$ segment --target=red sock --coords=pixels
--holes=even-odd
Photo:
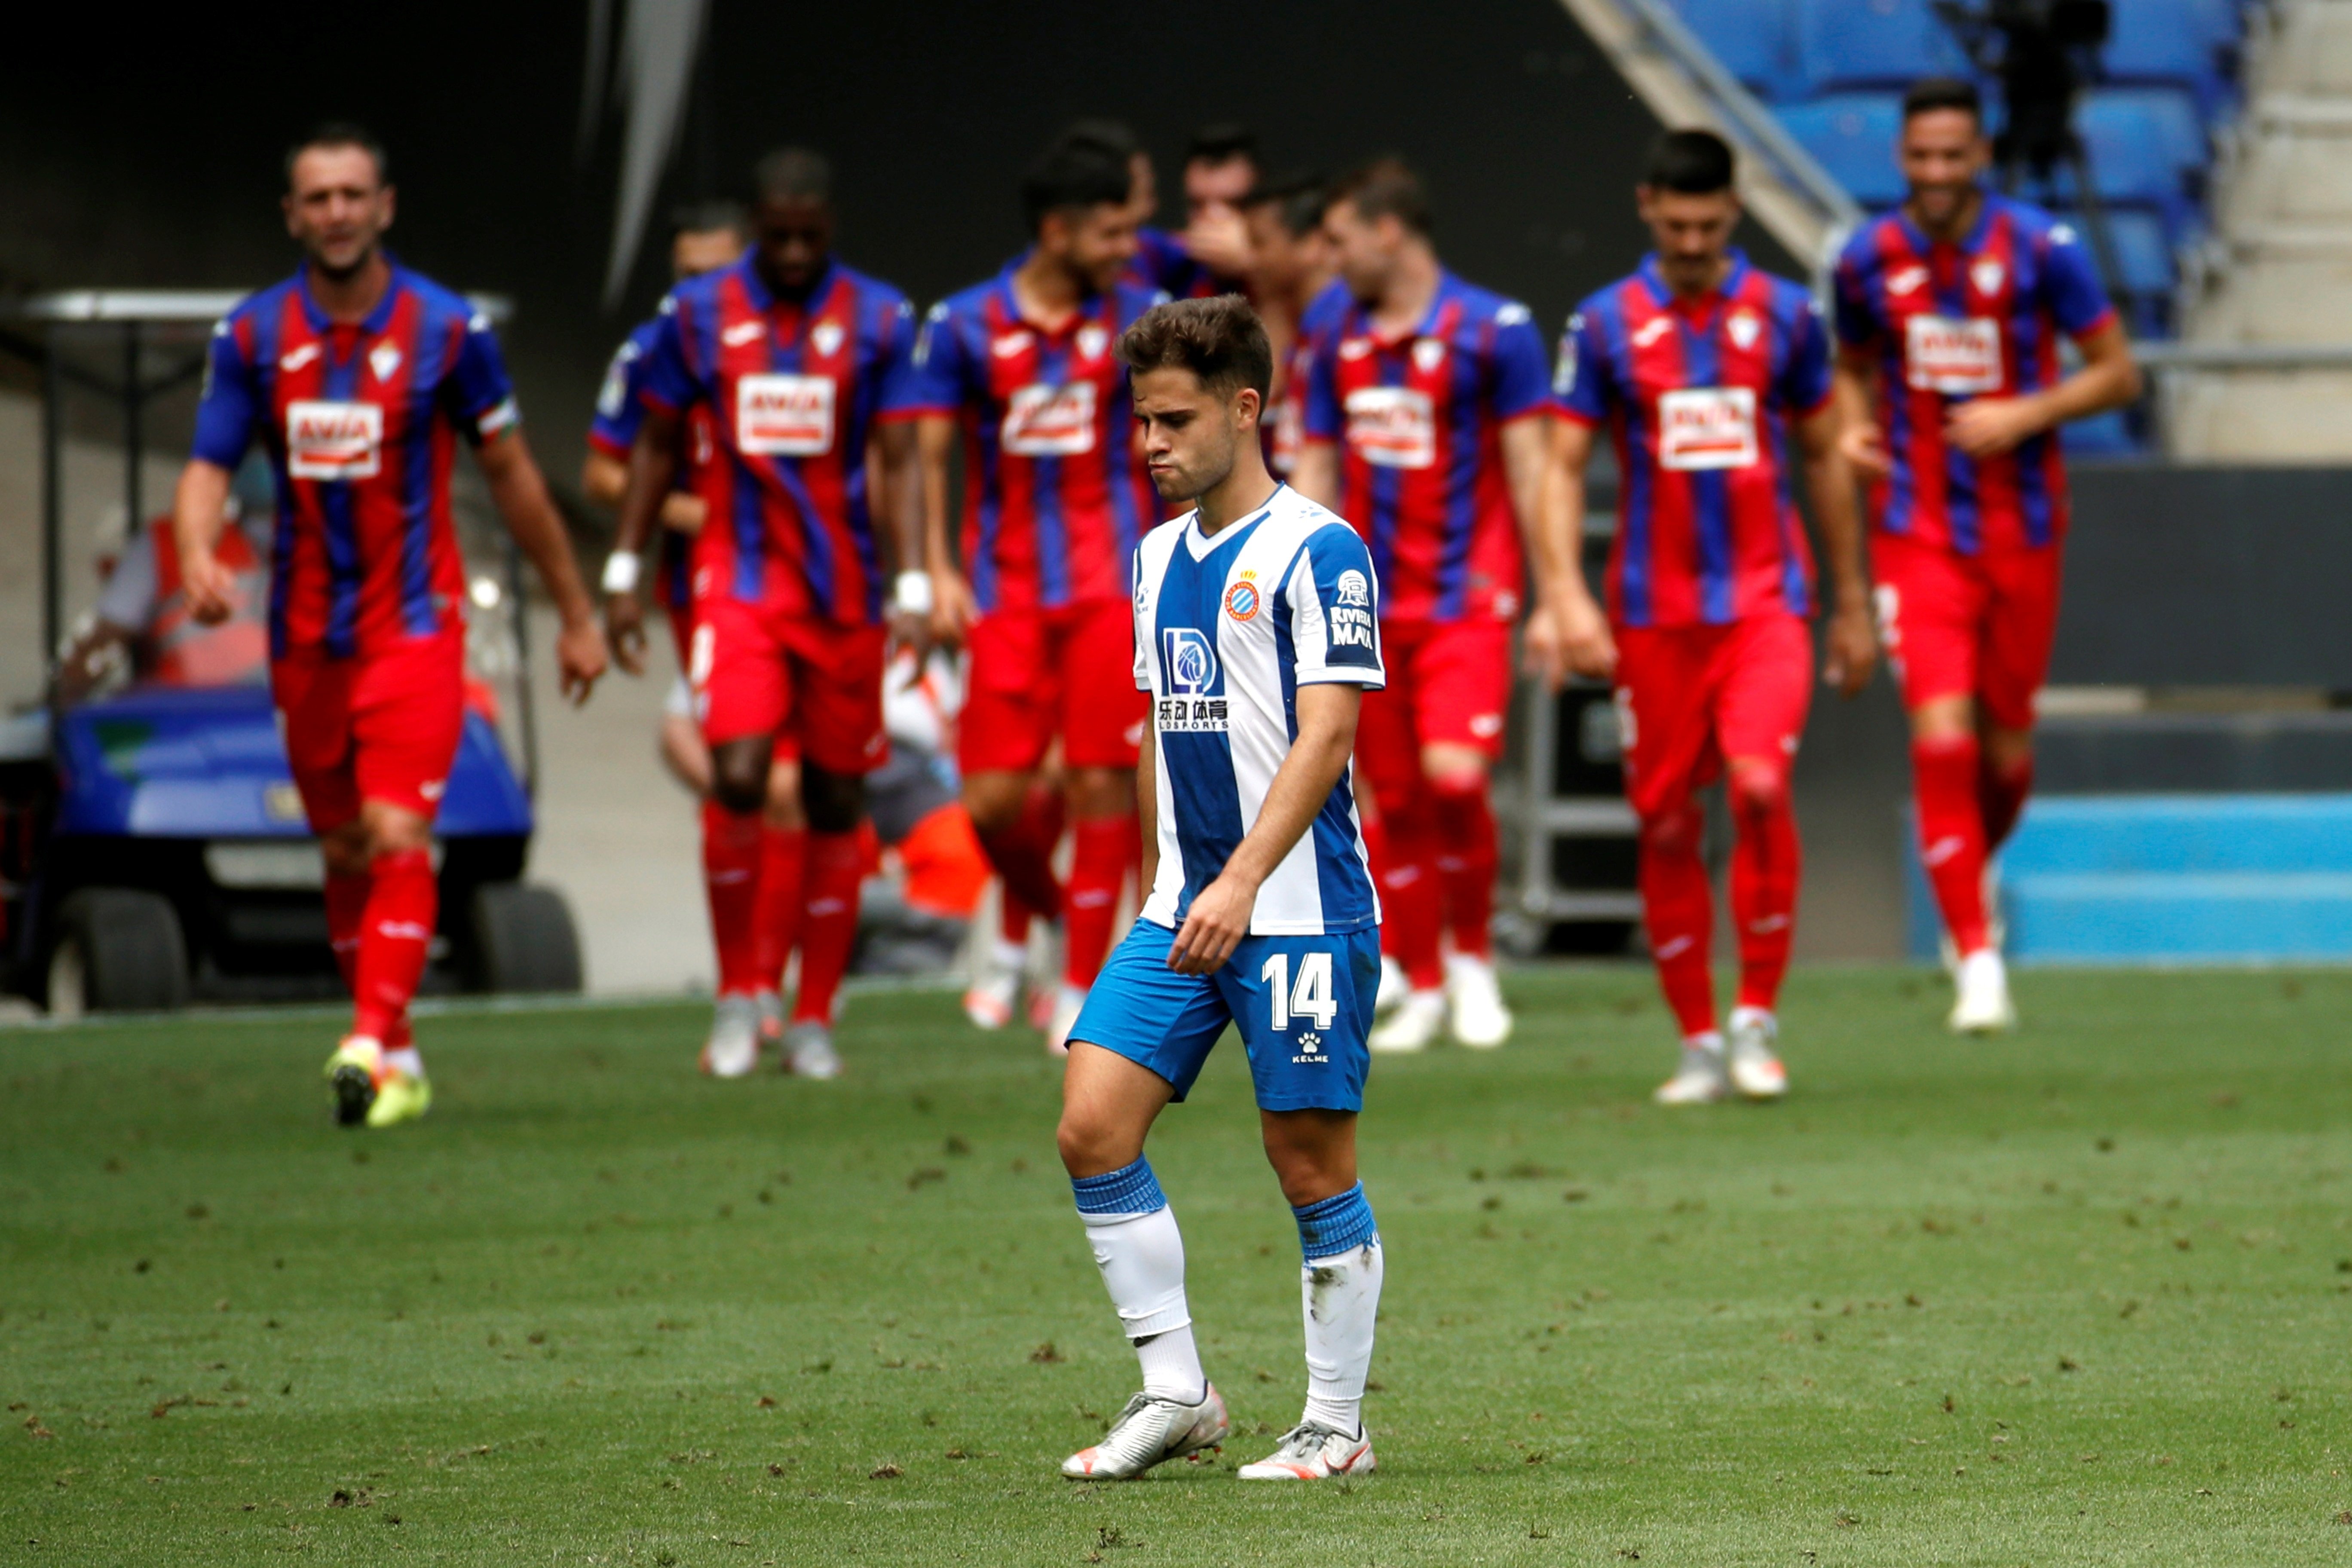
[[[1434,785],[1435,822],[1440,837],[1436,862],[1443,899],[1444,925],[1458,953],[1490,960],[1494,888],[1498,861],[1496,824],[1484,778],[1465,781],[1465,787],[1444,784]]]
[[[1717,1029],[1709,960],[1714,912],[1708,876],[1702,856],[1703,817],[1696,803],[1687,802],[1642,824],[1638,877],[1650,944],[1664,997],[1685,1037]]]
[[[329,873],[324,882],[324,904],[332,955],[347,989],[356,995],[360,932],[373,880],[367,874],[343,875]]]
[[[1065,983],[1081,990],[1092,986],[1108,949],[1119,891],[1138,834],[1137,818],[1132,813],[1116,816],[1080,819],[1074,824],[1073,858],[1065,893]]]
[[[832,1022],[839,984],[852,957],[858,926],[860,892],[866,855],[856,833],[833,834],[812,831],[808,836],[805,882],[806,892],[800,942],[802,960],[799,986],[791,1021]]]
[[[781,829],[763,824],[754,918],[759,989],[780,990],[790,956],[799,939],[804,894],[803,883],[807,835],[803,828]]]
[[[703,861],[708,901],[718,968],[718,988],[720,994],[751,994],[761,989],[761,943],[759,938],[759,896],[764,835],[759,815],[731,813],[715,801],[707,801],[702,807]]]
[[[1961,956],[1984,949],[1989,940],[1981,891],[1986,854],[1985,824],[1978,796],[1979,743],[1973,735],[1935,740],[1915,740],[1911,746],[1922,860],[1949,934]]]
[[[1739,1005],[1772,1011],[1789,961],[1801,873],[1801,845],[1785,770],[1754,763],[1734,763],[1729,792],[1737,835],[1730,868],[1729,895],[1738,932],[1740,963]]]
[[[2021,761],[2003,769],[1986,758],[1979,771],[1979,795],[1987,857],[1999,850],[2015,828],[2025,806],[2034,775],[2034,759],[2030,752]]]
[[[1063,895],[1052,869],[1051,858],[1061,836],[1064,810],[1060,795],[1043,789],[1031,789],[1019,816],[1008,826],[977,836],[1008,893],[1046,920],[1059,919]]]
[[[371,863],[368,892],[354,966],[354,1033],[385,1040],[398,1031],[423,974],[437,918],[437,884],[428,851],[415,848],[377,856]]]
[[[1418,794],[1405,801],[1394,803],[1384,811],[1387,863],[1381,873],[1380,889],[1385,931],[1393,931],[1396,955],[1414,990],[1437,989],[1444,982],[1439,940],[1444,902],[1435,870],[1436,836],[1424,796]]]

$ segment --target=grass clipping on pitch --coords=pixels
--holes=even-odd
[[[439,1016],[420,1027],[439,1099],[425,1125],[378,1135],[328,1125],[320,1021],[189,1020],[0,1036],[0,1562],[603,1563],[1841,1563],[2352,1562],[2352,978],[2340,974],[2028,975],[2026,1034],[1984,1045],[1944,1037],[1938,984],[1903,970],[1800,974],[1785,1005],[1790,1102],[1667,1113],[1644,1098],[1671,1065],[1671,1031],[1643,973],[1620,969],[1516,976],[1521,1036],[1507,1050],[1378,1063],[1362,1148],[1390,1267],[1368,1415],[1382,1469],[1351,1485],[1244,1487],[1231,1475],[1297,1418],[1302,1394],[1295,1232],[1257,1149],[1245,1076],[1232,1038],[1151,1149],[1185,1232],[1196,1332],[1237,1425],[1223,1456],[1124,1486],[1069,1486],[1054,1466],[1097,1436],[1136,1384],[1053,1154],[1056,1072],[1026,1034],[970,1031],[947,995],[859,996],[842,1031],[844,1081],[714,1083],[692,1071],[703,1015],[692,1007]]]

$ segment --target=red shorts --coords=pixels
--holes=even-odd
[[[688,672],[705,740],[713,747],[750,736],[773,735],[778,757],[797,757],[836,775],[861,775],[881,765],[889,756],[883,715],[882,687],[886,631],[880,626],[851,625],[779,612],[721,594],[698,600]]]
[[[2052,545],[1975,556],[1879,532],[1871,543],[1881,637],[1908,710],[1942,697],[1972,696],[1986,721],[2002,729],[2027,730],[2033,724],[2035,697],[2045,679],[2055,634],[2062,571],[2061,550]]]
[[[1416,620],[1383,621],[1380,634],[1387,683],[1384,690],[1366,693],[1358,724],[1358,763],[1375,793],[1415,789],[1422,775],[1421,751],[1433,743],[1475,747],[1491,761],[1500,758],[1512,683],[1511,626],[1499,619],[1465,619],[1444,623]]]
[[[1718,777],[1726,759],[1763,759],[1786,768],[1795,755],[1811,701],[1812,647],[1809,626],[1795,616],[1767,613],[1720,626],[1615,628],[1619,655],[1615,697],[1622,741],[1627,798],[1638,816],[1647,818],[1681,808],[1694,791]]]
[[[357,818],[363,800],[383,801],[431,818],[437,810],[461,735],[464,701],[464,632],[459,627],[437,635],[404,639],[383,650],[345,658],[298,652],[271,664],[271,685],[294,779],[314,833],[326,834]]]
[[[963,773],[1032,771],[1041,763],[1056,734],[1062,739],[1064,762],[1068,767],[1131,768],[1136,764],[1150,699],[1134,687],[1133,614],[1124,598],[1084,600],[1051,610],[996,612],[983,615],[968,629],[967,697],[959,721],[959,761]]]

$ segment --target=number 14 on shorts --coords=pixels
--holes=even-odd
[[[1339,1006],[1333,984],[1333,955],[1328,952],[1310,952],[1301,954],[1295,986],[1291,976],[1291,953],[1277,952],[1268,956],[1259,976],[1266,985],[1273,1030],[1286,1033],[1295,1017],[1311,1019],[1316,1029],[1329,1030],[1338,1017]]]

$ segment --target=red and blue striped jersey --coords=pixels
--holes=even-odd
[[[1307,398],[1316,349],[1321,338],[1347,315],[1351,300],[1344,284],[1335,279],[1316,294],[1302,311],[1295,337],[1282,363],[1280,382],[1274,409],[1266,421],[1265,458],[1274,476],[1287,480],[1293,474],[1304,439]]]
[[[1632,275],[1591,295],[1572,314],[1562,337],[1554,388],[1556,411],[1564,418],[1611,428],[1621,474],[1619,517],[1606,578],[1609,614],[1622,626],[1723,625],[1750,615],[1811,613],[1811,555],[1792,497],[1788,423],[1820,411],[1832,397],[1827,328],[1803,288],[1755,268],[1736,250],[1721,288],[1694,300],[1678,299],[1650,258]]]
[[[731,266],[686,280],[666,299],[644,378],[641,397],[673,411],[709,408],[717,453],[701,469],[698,488],[708,511],[694,548],[694,573],[708,589],[793,614],[863,626],[881,619],[883,586],[867,494],[867,445],[876,419],[910,397],[915,319],[906,297],[893,287],[830,260],[803,300],[776,296],[760,278],[754,251]]]
[[[1137,229],[1137,252],[1128,268],[1128,279],[1135,288],[1163,292],[1172,299],[1210,298],[1233,290],[1235,286],[1222,282],[1192,255],[1180,235],[1150,224]]]
[[[644,419],[643,386],[660,319],[656,317],[638,325],[616,350],[601,387],[588,437],[589,446],[614,460],[626,462]],[[659,563],[654,584],[656,596],[670,610],[684,610],[691,607],[691,537],[668,527],[660,530]],[[680,432],[673,490],[699,495],[700,471],[715,457],[715,437],[708,405],[696,404]]]
[[[1969,553],[2048,545],[2063,535],[2068,506],[2057,434],[2045,432],[1993,458],[1972,459],[1947,443],[1944,425],[1951,405],[1978,395],[2015,396],[2043,391],[2061,379],[2058,336],[2086,337],[2114,319],[2091,258],[2074,228],[2037,207],[1987,191],[1979,220],[1962,245],[1933,242],[1899,210],[1868,224],[1846,245],[1836,271],[1837,327],[1843,343],[1875,357],[1880,374],[1879,407],[1892,464],[1892,476],[1874,489],[1872,510],[1878,529]]]
[[[192,456],[232,471],[257,438],[271,457],[279,498],[271,565],[270,642],[273,658],[299,650],[343,657],[376,652],[405,637],[433,636],[461,624],[465,574],[449,509],[455,433],[478,443],[517,423],[516,403],[488,321],[459,296],[394,262],[384,297],[362,322],[335,324],[311,297],[303,274],[244,299],[214,330]]]
[[[964,437],[962,560],[982,611],[1047,609],[1083,600],[1128,597],[1131,557],[1139,536],[1160,520],[1158,500],[1139,456],[1127,374],[1115,351],[1119,335],[1164,295],[1123,282],[1087,300],[1052,331],[1022,316],[1012,283],[1019,258],[994,279],[960,292],[932,308],[918,352],[920,412],[959,418]]]
[[[1547,412],[1549,374],[1545,348],[1528,308],[1445,273],[1418,330],[1390,339],[1376,332],[1366,307],[1353,300],[1319,337],[1311,362],[1306,412],[1306,441],[1342,443],[1342,513],[1369,542],[1391,620],[1451,621],[1467,616],[1514,617],[1520,603],[1523,572],[1520,540],[1501,452],[1503,425]]]

